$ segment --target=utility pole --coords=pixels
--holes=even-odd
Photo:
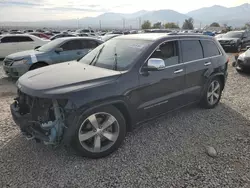
[[[123,18],[123,31],[125,28],[125,18]]]
[[[139,17],[139,27],[137,28],[141,29],[141,17]]]
[[[102,26],[101,24],[101,20],[99,20],[99,25],[100,31]]]

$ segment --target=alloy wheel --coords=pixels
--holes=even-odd
[[[220,97],[220,94],[221,90],[219,81],[215,80],[213,81],[212,81],[208,89],[207,96],[208,103],[212,106],[213,105],[217,103]]]
[[[119,131],[120,129],[119,124],[115,117],[108,113],[103,112],[99,112],[91,115],[84,120],[80,127],[78,134],[78,138],[83,148],[91,152],[99,153],[105,151],[114,145],[119,135]]]

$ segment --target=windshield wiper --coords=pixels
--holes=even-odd
[[[96,63],[105,45],[103,45],[98,52],[94,57],[90,63],[89,64],[89,65],[93,65],[93,67]]]
[[[117,66],[118,62],[117,59],[116,46],[114,50],[115,51],[114,54],[114,65],[113,70],[117,70]]]

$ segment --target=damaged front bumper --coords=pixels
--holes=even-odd
[[[20,95],[21,91],[13,104],[11,104],[10,108],[13,119],[20,128],[23,135],[25,135],[27,139],[36,139],[37,141],[41,141],[45,143],[45,144],[58,145],[61,141],[63,137],[63,133],[65,128],[65,112],[63,107],[58,100],[54,99],[41,99],[33,97],[28,96],[24,94]]]

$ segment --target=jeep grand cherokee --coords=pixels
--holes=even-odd
[[[34,139],[49,144],[65,144],[70,145],[74,148],[83,156],[94,158],[104,157],[116,150],[125,138],[126,132],[132,130],[135,125],[181,107],[197,102],[205,108],[214,108],[219,102],[225,83],[227,75],[227,64],[228,60],[224,51],[218,42],[211,37],[202,35],[160,34],[136,34],[116,37],[100,45],[85,56],[80,60],[54,65],[31,71],[22,76],[17,82],[18,90],[18,95],[11,107],[13,118],[25,136],[30,139]]]

